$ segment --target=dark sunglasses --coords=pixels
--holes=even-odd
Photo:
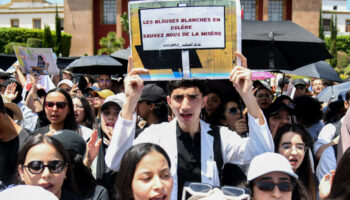
[[[49,171],[52,173],[56,174],[61,173],[66,165],[66,164],[64,161],[60,160],[52,160],[54,161],[49,161],[47,165],[46,165],[41,161],[32,161],[26,165],[22,165],[22,167],[27,167],[30,173],[35,174],[39,174],[43,172],[45,167],[48,167]]]
[[[293,191],[295,187],[295,183],[293,182],[282,182],[278,183],[262,181],[263,182],[257,182],[255,183],[258,188],[263,191],[273,191],[276,185],[277,185],[280,191],[285,192]]]
[[[64,109],[66,107],[67,103],[68,102],[52,102],[49,101],[45,102],[45,107],[50,108],[52,108],[56,105],[58,109]]]
[[[233,115],[238,114],[239,110],[239,109],[235,107],[231,107],[229,110],[229,113]]]

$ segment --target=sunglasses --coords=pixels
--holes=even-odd
[[[239,110],[239,109],[235,107],[230,107],[232,108],[229,108],[228,112],[233,115],[238,114]]]
[[[49,161],[47,165],[46,165],[41,161],[32,161],[26,165],[22,165],[22,167],[24,167],[28,168],[29,172],[33,174],[39,174],[43,172],[46,166],[47,168],[48,166],[49,171],[52,173],[56,174],[61,173],[66,165],[66,164],[64,161],[60,160],[52,160],[54,161]]]
[[[186,182],[185,185],[185,187],[189,187],[188,188],[191,192],[196,194],[200,193],[202,194],[207,193],[216,187],[209,184],[193,182]],[[237,197],[244,194],[248,194],[251,192],[244,189],[236,187],[230,186],[221,186],[220,189],[226,197]]]
[[[276,185],[277,185],[279,190],[283,192],[287,192],[295,190],[294,189],[296,184],[293,182],[282,182],[278,183],[262,181],[263,182],[257,182],[255,183],[258,188],[263,191],[273,191]]]
[[[45,107],[48,108],[53,108],[56,104],[57,109],[64,109],[66,107],[67,103],[68,102],[54,102],[49,101],[45,102]]]

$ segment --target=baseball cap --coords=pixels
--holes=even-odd
[[[123,93],[117,93],[119,94],[109,96],[107,97],[101,106],[100,111],[101,109],[101,112],[107,108],[109,106],[107,105],[116,104],[117,104],[121,109],[125,101],[125,94]]]
[[[292,82],[293,86],[301,85],[306,86],[306,84],[304,80],[302,79],[294,79]]]
[[[77,153],[84,157],[86,150],[86,144],[83,138],[76,132],[72,130],[63,129],[56,132],[52,135],[52,137],[60,141],[63,145],[66,150],[72,150]]]
[[[285,173],[297,179],[298,177],[293,171],[291,166],[289,162],[283,155],[276,153],[271,152],[267,152],[256,156],[252,159],[252,160],[248,170],[247,179],[249,181],[251,181],[261,176],[271,172],[280,172]]]
[[[279,102],[274,101],[272,104],[270,104],[266,111],[270,116],[273,115],[274,115],[283,110],[287,110],[290,114],[291,113],[293,112],[293,108],[289,107],[289,106],[282,102],[277,101]]]
[[[10,187],[0,192],[0,199],[5,200],[14,200],[12,199],[21,200],[35,200],[39,199],[50,200],[58,200],[58,198],[51,192],[47,190],[40,186],[24,185],[15,185],[17,186]]]
[[[74,85],[72,81],[67,79],[64,79],[60,81],[57,86],[59,89],[60,85],[65,84],[69,86],[69,87],[73,87]]]
[[[111,90],[107,89],[103,89],[105,90],[97,91],[93,91],[92,94],[94,96],[98,95],[99,96],[104,99],[105,99],[109,96],[114,95],[114,94]]]
[[[139,100],[140,101],[144,101],[144,100],[156,102],[160,101],[164,99],[165,99],[165,93],[163,89],[155,84],[146,84],[143,89],[142,92],[141,96]]]

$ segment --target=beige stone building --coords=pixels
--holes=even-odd
[[[92,55],[95,53],[99,46],[98,42],[100,38],[106,36],[108,32],[112,31],[116,32],[119,37],[125,37],[127,47],[129,43],[128,35],[122,31],[122,27],[120,22],[120,18],[123,13],[127,11],[127,7],[128,0],[64,0],[64,14],[65,18],[64,22],[65,32],[73,35],[71,50],[71,56],[80,56],[85,54]],[[300,25],[314,34],[318,36],[319,13],[321,9],[322,1],[320,0],[241,0],[244,10],[244,19],[249,20],[277,21],[286,20],[292,21]]]

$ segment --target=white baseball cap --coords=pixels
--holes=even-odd
[[[264,153],[254,157],[249,167],[248,171],[247,180],[251,181],[261,176],[271,172],[282,172],[287,174],[297,179],[298,179],[298,177],[293,171],[291,166],[289,162],[283,155],[276,153],[271,152],[268,152]]]
[[[52,193],[39,186],[25,185],[18,185],[4,190],[0,192],[0,199],[5,200],[14,200],[12,199],[21,200],[36,200],[40,199],[47,200],[58,200],[58,198]]]
[[[125,101],[125,94],[123,93],[117,93],[119,94],[109,96],[107,97],[101,106],[100,109],[102,111],[106,109],[108,105],[112,104],[116,104],[121,108],[122,108]]]
[[[61,87],[60,86],[60,85],[65,84],[69,86],[69,87],[73,87],[74,85],[74,84],[71,80],[65,79],[62,80],[58,83],[57,88]]]

